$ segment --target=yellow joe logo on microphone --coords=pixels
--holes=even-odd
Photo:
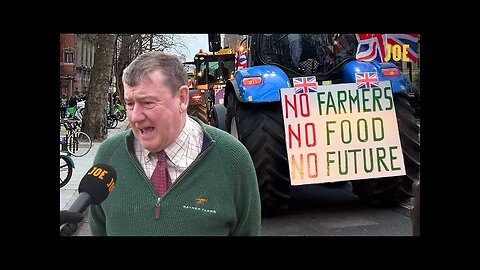
[[[101,168],[94,166],[93,166],[91,170],[86,174],[88,175],[92,175],[96,177],[101,180],[104,180],[104,178],[108,173],[108,171],[102,168]],[[113,189],[115,184],[115,180],[112,176],[111,180],[107,184],[108,189],[110,194]]]

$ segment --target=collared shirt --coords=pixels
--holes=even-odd
[[[203,132],[201,126],[191,118],[187,117],[185,125],[182,131],[175,141],[167,147],[165,149],[167,157],[168,169],[172,184],[178,177],[196,158],[199,154],[201,150],[203,139]],[[156,153],[150,152],[141,146],[139,140],[135,138],[134,146],[135,150],[135,155],[144,169],[147,176],[150,178],[156,166],[158,159]]]

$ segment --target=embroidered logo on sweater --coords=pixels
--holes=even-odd
[[[208,209],[201,207],[191,206],[183,205],[183,208],[186,209],[190,209],[198,211],[206,212],[210,213],[214,213],[215,215],[216,211],[215,209]]]
[[[205,204],[208,200],[208,199],[200,197],[195,199],[196,204]]]
[[[216,213],[216,210],[214,209],[208,209],[198,206],[200,205],[204,206],[207,203],[208,199],[203,197],[199,197],[195,198],[195,206],[185,205],[181,206],[185,209],[190,209],[194,210],[199,211],[210,213]]]

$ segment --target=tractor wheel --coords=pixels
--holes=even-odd
[[[188,115],[194,116],[203,122],[207,124],[208,124],[208,115],[207,108],[206,104],[197,104],[199,105],[194,105],[188,106],[188,110],[187,111]]]
[[[227,130],[225,126],[226,109],[224,105],[220,104],[215,104],[217,105],[214,105],[211,111],[212,112],[211,121],[211,125],[217,128],[221,129],[225,131]]]
[[[360,201],[375,205],[397,205],[406,201],[412,197],[412,185],[414,181],[419,179],[420,163],[420,149],[419,128],[416,123],[414,115],[415,111],[409,103],[407,95],[400,94],[394,96],[394,100],[397,120],[404,161],[405,163],[406,175],[378,179],[356,180],[352,181],[353,191],[357,196]]]
[[[249,151],[255,166],[260,191],[262,210],[262,216],[271,216],[279,214],[282,210],[286,209],[289,197],[290,182],[283,123],[283,116],[280,102],[264,104],[248,104],[238,102],[233,91],[228,97],[227,108],[226,125],[227,131],[241,141]]]

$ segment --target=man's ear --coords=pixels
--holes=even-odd
[[[184,85],[183,85],[178,89],[177,96],[178,97],[180,104],[180,108],[181,112],[187,111],[187,109],[189,101],[189,90],[188,86]]]

